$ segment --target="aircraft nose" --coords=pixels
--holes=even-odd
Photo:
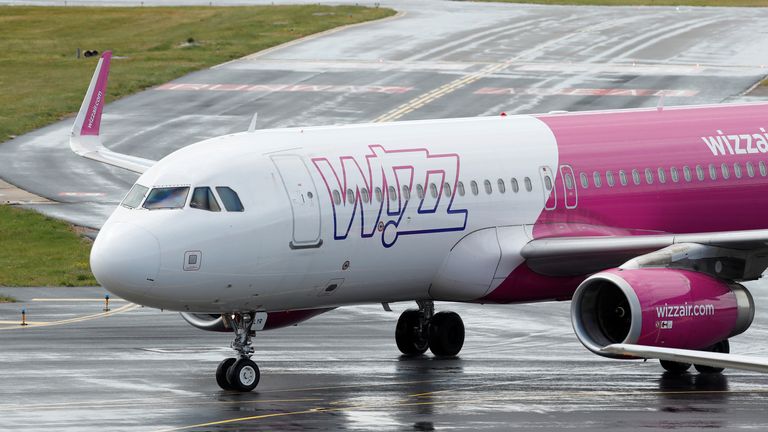
[[[90,260],[92,272],[101,285],[114,294],[131,301],[140,302],[143,294],[154,287],[160,265],[160,250],[159,243],[154,235],[145,229],[133,224],[121,223],[108,224],[99,233],[91,251]]]

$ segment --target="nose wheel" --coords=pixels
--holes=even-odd
[[[253,335],[252,328],[254,322],[252,313],[234,314],[226,318],[228,325],[235,331],[235,338],[231,346],[238,354],[238,358],[228,358],[219,363],[216,372],[216,382],[223,390],[245,392],[250,392],[257,386],[260,380],[260,371],[257,364],[250,359],[254,351],[251,340]]]
[[[414,356],[423,354],[428,348],[435,356],[444,357],[456,356],[463,346],[465,334],[463,322],[459,315],[453,312],[444,312],[434,313],[434,306],[432,301],[417,301],[419,309],[410,309],[403,312],[398,320],[395,333],[395,339],[399,350],[406,356]]]

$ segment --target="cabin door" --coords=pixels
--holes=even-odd
[[[272,155],[271,159],[277,168],[281,178],[291,206],[293,225],[292,239],[289,244],[292,249],[316,248],[322,246],[322,241],[320,237],[321,217],[318,194],[310,174],[302,158],[297,155]]]

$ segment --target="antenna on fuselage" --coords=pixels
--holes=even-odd
[[[251,120],[250,124],[248,128],[248,132],[254,132],[256,127],[256,124],[258,116],[258,112],[255,112]]]
[[[664,93],[661,93],[659,99],[657,106],[657,111],[663,111],[664,105]]]

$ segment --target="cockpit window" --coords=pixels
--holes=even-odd
[[[147,209],[171,209],[184,208],[190,187],[159,187],[151,190],[144,203],[143,207]]]
[[[199,187],[194,189],[190,204],[190,208],[200,209],[215,212],[219,212],[221,209],[213,194],[213,193],[209,187]]]
[[[232,212],[240,212],[244,211],[243,206],[236,192],[228,187],[216,187],[218,194],[221,199],[223,204],[227,211]]]
[[[121,204],[123,206],[127,208],[132,209],[138,207],[149,189],[147,187],[137,184],[135,184],[128,193],[125,197]]]

